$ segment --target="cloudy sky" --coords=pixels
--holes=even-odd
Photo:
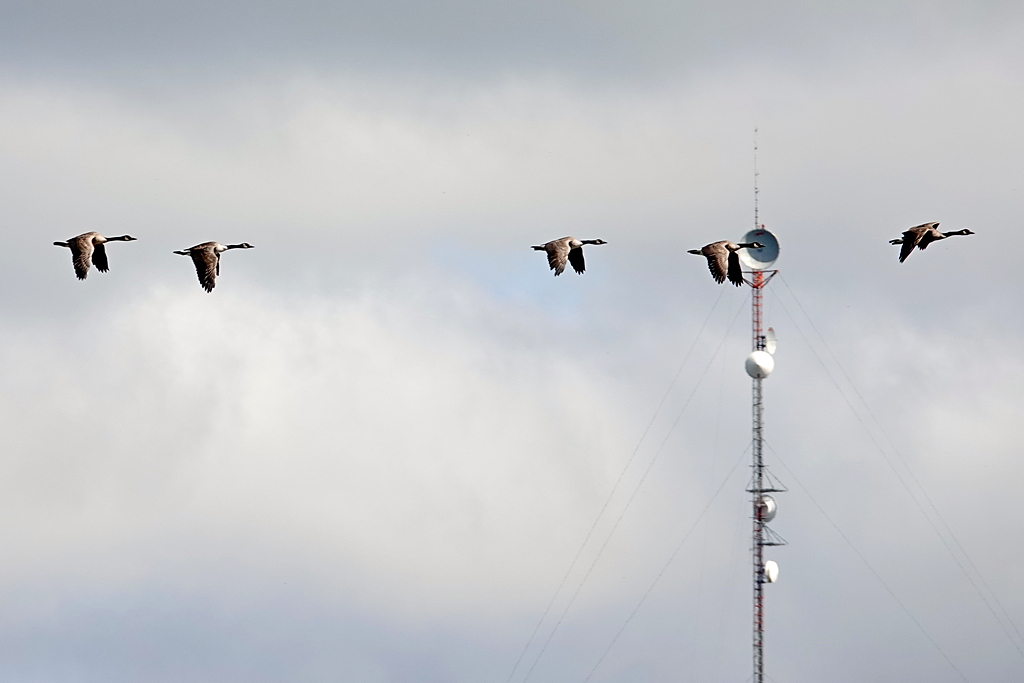
[[[745,681],[750,668],[749,457],[749,291],[717,286],[687,249],[741,235],[753,225],[754,128],[759,128],[760,217],[782,242],[778,276],[766,291],[766,320],[779,334],[776,372],[766,383],[768,464],[786,486],[773,528],[790,542],[770,552],[782,574],[767,591],[767,671],[773,681],[1020,681],[1024,675],[1023,521],[1020,510],[1024,289],[1016,270],[1024,190],[1024,8],[1013,2],[623,2],[572,0],[493,2],[156,0],[149,3],[0,0],[0,287],[0,557],[0,680],[19,682],[261,682],[453,683]],[[90,230],[139,238],[108,247],[111,270],[76,282],[62,239]],[[532,246],[567,234],[609,241],[587,250],[588,273],[553,278]],[[216,292],[203,293],[187,260],[170,252],[207,240],[254,243],[256,250],[226,253]],[[924,221],[975,230],[899,262],[887,240]]]

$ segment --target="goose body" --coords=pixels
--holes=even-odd
[[[187,249],[173,252],[176,254],[190,256],[194,263],[200,284],[207,293],[213,292],[216,278],[219,274],[219,263],[221,254],[230,249],[248,249],[254,247],[247,243],[225,245],[215,242],[206,242]]]
[[[739,260],[738,251],[743,248],[759,249],[765,246],[757,242],[745,243],[734,243],[727,240],[723,240],[706,245],[700,249],[688,250],[688,253],[704,256],[707,260],[709,269],[715,281],[720,284],[727,279],[736,286],[740,286],[744,283],[741,264]]]
[[[904,231],[901,238],[890,240],[890,244],[902,245],[899,261],[904,263],[915,247],[923,251],[930,243],[952,236],[976,234],[966,229],[956,231],[942,232],[937,230],[939,222],[932,222],[916,226]]]
[[[98,271],[106,273],[109,269],[104,243],[115,241],[133,241],[137,239],[128,235],[106,237],[97,232],[87,232],[72,238],[64,242],[54,241],[54,245],[71,249],[73,266],[78,279],[85,280],[91,265],[95,265]]]
[[[585,263],[582,246],[587,244],[600,245],[608,243],[602,239],[588,240],[581,240],[568,236],[537,246],[532,246],[532,249],[546,252],[550,269],[554,271],[555,276],[562,274],[568,262],[578,275],[585,272]]]

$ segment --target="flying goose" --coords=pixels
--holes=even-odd
[[[113,241],[133,241],[138,239],[128,235],[112,237],[106,237],[96,232],[87,232],[63,242],[57,241],[52,244],[56,246],[67,247],[71,250],[74,269],[78,279],[82,280],[86,279],[91,264],[95,266],[101,273],[109,270],[104,244]]]
[[[211,293],[215,285],[215,280],[219,273],[220,254],[229,249],[249,249],[254,247],[247,243],[225,245],[215,242],[206,242],[181,251],[174,251],[175,254],[190,256],[194,263],[200,284],[207,293]]]
[[[744,282],[738,254],[738,250],[743,248],[754,249],[759,249],[765,246],[757,242],[745,243],[736,243],[726,240],[712,243],[698,249],[688,250],[689,253],[706,257],[710,271],[715,281],[720,284],[728,278],[730,282],[736,286],[741,286]]]
[[[935,241],[958,235],[970,235],[975,233],[967,229],[948,232],[941,232],[937,230],[939,222],[930,222],[905,230],[902,238],[890,240],[890,244],[902,245],[899,260],[902,264],[916,247],[923,251],[928,245]]]
[[[602,239],[588,240],[579,240],[569,235],[560,239],[551,241],[543,245],[537,246],[532,246],[532,249],[546,252],[550,269],[554,271],[555,276],[560,275],[565,269],[567,261],[579,275],[585,272],[585,263],[582,246],[587,244],[600,245],[608,243]]]

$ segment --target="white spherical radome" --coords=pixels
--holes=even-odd
[[[764,351],[754,351],[747,358],[745,364],[746,371],[749,376],[756,379],[763,379],[768,377],[772,372],[774,368],[774,359],[772,355]]]

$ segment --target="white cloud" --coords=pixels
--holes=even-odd
[[[584,362],[538,346],[520,331],[498,336],[477,325],[501,315],[495,310],[473,313],[477,303],[450,298],[423,314],[413,301],[390,301],[371,294],[343,301],[291,301],[159,292],[145,295],[56,341],[48,331],[11,335],[6,344],[6,505],[22,521],[7,545],[21,561],[5,565],[8,580],[19,581],[49,563],[93,565],[100,574],[121,573],[124,552],[146,573],[188,570],[186,566],[158,566],[169,559],[153,551],[166,541],[184,553],[259,552],[268,556],[245,560],[259,566],[303,558],[328,591],[335,573],[352,574],[368,599],[413,611],[479,608],[481,601],[519,603],[523,595],[509,586],[546,585],[566,560],[566,544],[578,541],[626,447],[614,385],[589,371]]]

